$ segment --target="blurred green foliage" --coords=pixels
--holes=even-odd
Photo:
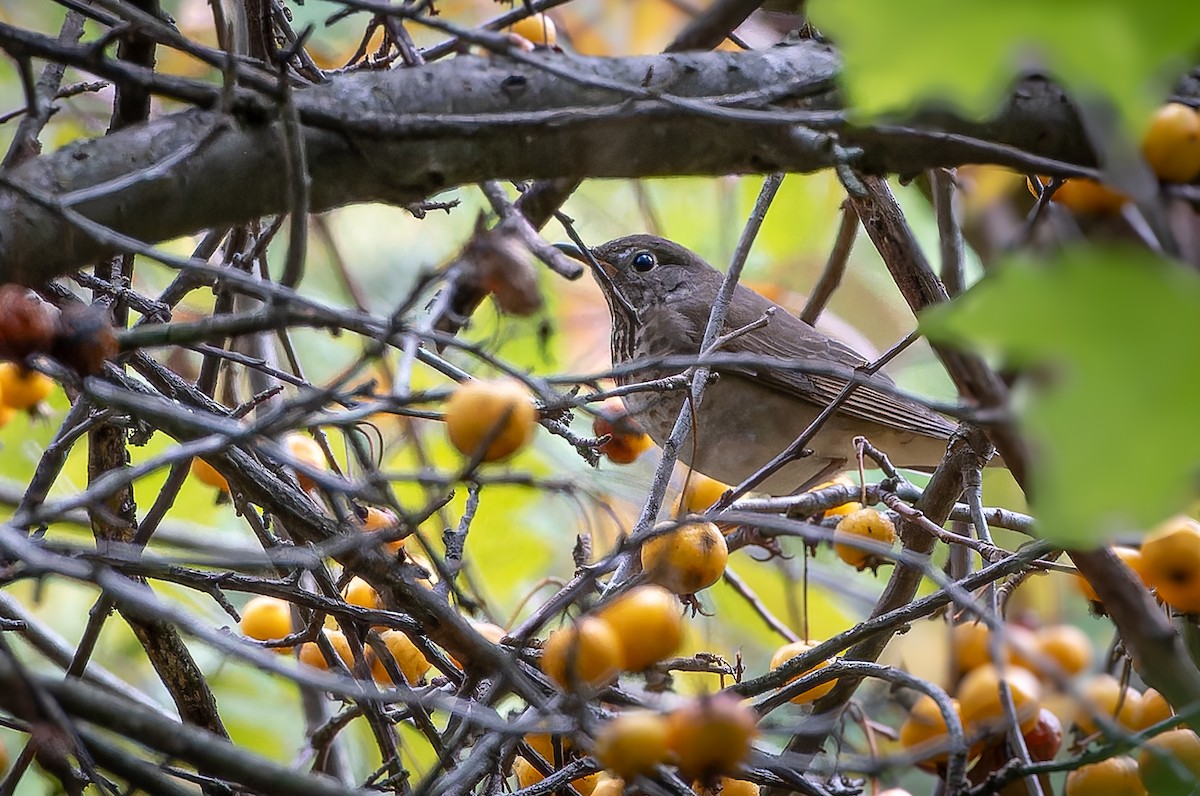
[[[1183,510],[1195,494],[1200,458],[1200,438],[1195,421],[1195,396],[1200,393],[1200,279],[1194,271],[1139,250],[1079,248],[1044,262],[1015,258],[951,304],[924,313],[920,327],[930,338],[999,353],[1012,365],[1031,370],[1013,404],[1034,448],[1033,493],[1041,536],[1069,547],[1097,547],[1117,533],[1146,528],[1173,512]]]
[[[1098,100],[1117,109],[1129,134],[1140,133],[1179,75],[1192,64],[1200,43],[1200,7],[1186,0],[1144,3],[1133,0],[1011,0],[964,3],[953,0],[917,0],[903,3],[890,0],[817,0],[809,5],[814,24],[834,39],[846,62],[846,82],[853,108],[869,115],[905,111],[922,102],[957,105],[973,118],[993,112],[1018,75],[1032,71],[1050,75],[1079,100]]]

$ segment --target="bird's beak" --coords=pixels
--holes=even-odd
[[[630,315],[634,315],[634,309],[628,300],[613,281],[613,276],[617,269],[610,263],[595,256],[593,251],[584,251],[572,243],[556,243],[552,245],[564,254],[587,264],[597,282],[610,301],[616,300]]]

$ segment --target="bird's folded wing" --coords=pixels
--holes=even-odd
[[[843,370],[843,376],[768,367],[743,367],[736,369],[746,375],[822,407],[833,401],[854,373],[854,369],[869,364],[850,347],[821,333],[781,308],[777,308],[765,328],[732,339],[722,350],[730,353],[751,354],[770,359],[813,362]],[[853,417],[926,436],[945,439],[955,430],[956,424],[947,418],[908,398],[889,394],[895,383],[884,374],[874,374],[869,381],[880,386],[877,390],[868,384],[861,385],[843,402],[841,411]],[[772,303],[754,294],[754,298],[741,305],[746,317],[731,318],[731,326],[742,326],[750,322]]]

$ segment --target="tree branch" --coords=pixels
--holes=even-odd
[[[669,176],[820,170],[852,158],[866,171],[908,173],[965,162],[993,162],[1058,174],[1092,174],[1090,153],[1074,113],[1057,88],[1043,81],[1028,81],[995,119],[977,124],[939,116],[936,127],[904,126],[852,129],[843,121],[835,86],[841,63],[830,47],[808,41],[760,52],[719,52],[604,59],[554,53],[519,55],[521,62],[465,57],[400,71],[346,74],[327,84],[295,92],[303,143],[311,172],[313,212],[359,202],[411,203],[456,186],[491,179]],[[36,285],[115,251],[63,217],[64,206],[122,234],[152,242],[287,211],[286,154],[279,149],[278,109],[269,89],[236,89],[230,116],[217,111],[222,89],[206,83],[156,75],[135,65],[97,58],[91,49],[38,38],[0,24],[0,47],[18,54],[55,58],[119,83],[142,82],[151,90],[201,105],[97,140],[80,142],[0,175],[0,271],[10,280]]]

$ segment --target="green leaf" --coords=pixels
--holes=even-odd
[[[834,38],[845,57],[847,87],[854,107],[871,115],[908,109],[912,104],[933,99],[954,102],[969,114],[977,117],[992,111],[1019,73],[1033,69],[1047,72],[1078,98],[1105,97],[1118,109],[1132,131],[1138,128],[1189,64],[1200,37],[1200,8],[1191,2],[1142,3],[1131,0],[1007,0],[1000,2],[961,3],[956,0],[818,0],[810,5],[814,24]]]
[[[1004,265],[958,299],[922,314],[921,329],[931,340],[976,350],[999,353],[1012,363],[1035,368],[1014,393],[1014,410],[1034,449],[1031,492],[1043,536],[1065,546],[1092,547],[1116,531],[1144,529],[1184,507],[1195,493],[1200,467],[1200,424],[1196,410],[1200,381],[1200,274],[1142,251],[1084,249],[1065,253],[1053,262],[1012,261]]]

